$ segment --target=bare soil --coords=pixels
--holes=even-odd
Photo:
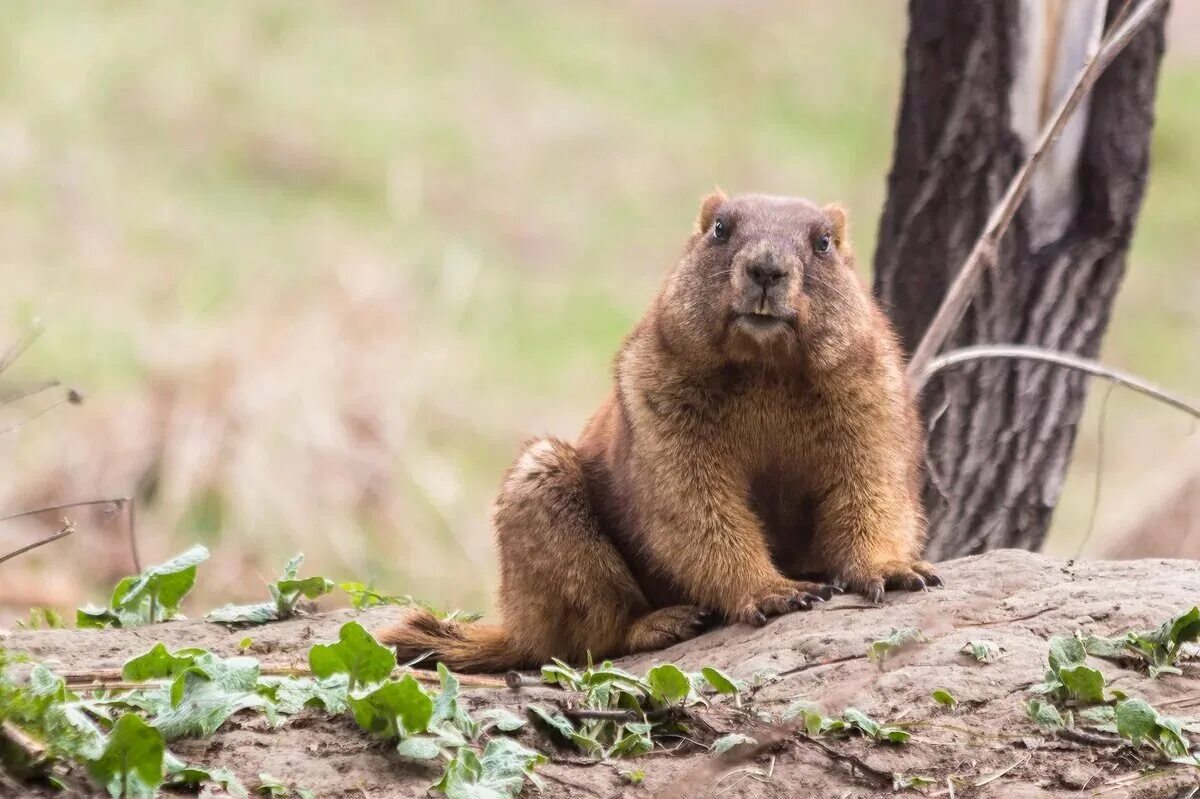
[[[555,747],[535,731],[523,732],[522,741],[547,753],[552,761],[539,769],[552,797],[875,797],[893,793],[855,763],[875,771],[926,775],[941,781],[927,795],[950,796],[945,779],[954,775],[956,797],[1175,797],[1200,784],[1200,771],[1182,766],[1151,768],[1130,750],[1046,737],[1027,719],[1023,707],[1030,685],[1043,677],[1048,638],[1077,631],[1106,635],[1155,626],[1200,600],[1200,569],[1195,561],[1167,560],[1073,563],[1008,549],[942,564],[947,588],[916,594],[889,594],[883,607],[870,607],[854,596],[839,597],[816,610],[778,618],[762,628],[728,626],[667,650],[625,658],[619,664],[638,673],[666,660],[692,670],[711,664],[745,680],[763,669],[779,678],[756,692],[751,708],[776,714],[797,698],[810,699],[833,714],[853,705],[881,721],[902,721],[911,729],[913,740],[902,746],[875,744],[860,738],[826,740],[823,746],[789,735],[749,762],[719,763],[700,744],[731,730],[770,738],[770,727],[728,710],[701,711],[696,743],[633,760],[599,764]],[[438,770],[403,760],[359,731],[352,720],[305,711],[273,730],[259,713],[236,714],[212,739],[175,741],[171,749],[185,759],[231,768],[251,787],[263,771],[324,797],[424,797]],[[60,630],[15,632],[0,642],[65,672],[115,667],[161,640],[169,647],[202,646],[225,655],[235,655],[243,637],[253,638],[252,653],[266,665],[302,664],[311,643],[335,639],[340,624],[357,616],[368,629],[384,626],[401,611],[391,608],[321,614],[244,631],[230,631],[202,621],[178,621],[135,630]],[[1149,677],[1106,661],[1097,661],[1111,686],[1148,700],[1166,713],[1185,719],[1200,716],[1200,664],[1186,664],[1182,676]],[[525,704],[569,701],[569,695],[549,688],[509,689],[464,688],[471,710],[503,705],[520,714]],[[867,645],[898,627],[920,627],[931,641],[878,667],[866,659]],[[983,665],[959,650],[972,638],[986,638],[1004,647],[1002,659]],[[930,691],[946,687],[961,703],[953,713],[933,703]],[[627,785],[620,774],[636,768],[646,773],[642,785]],[[770,777],[754,776],[748,769],[763,769]]]

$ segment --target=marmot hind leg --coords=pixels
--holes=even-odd
[[[579,454],[573,446],[552,437],[530,442],[508,472],[495,506],[494,521],[501,571],[499,602],[505,630],[531,667],[549,661],[552,656],[579,663],[590,655],[596,659],[667,645],[695,636],[708,621],[704,610],[686,605],[653,611],[618,550],[604,534],[589,495]]]

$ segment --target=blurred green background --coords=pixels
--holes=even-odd
[[[305,550],[310,569],[455,606],[486,607],[495,581],[487,509],[502,472],[524,437],[548,432],[572,438],[607,388],[611,357],[674,259],[688,231],[698,198],[713,187],[798,194],[847,205],[863,269],[869,268],[888,167],[905,28],[903,3],[640,0],[559,3],[271,2],[54,3],[8,0],[0,23],[0,277],[4,334],[13,341],[39,318],[46,332],[8,377],[56,377],[89,395],[83,407],[61,407],[0,438],[0,513],[75,499],[138,494],[142,553],[151,562],[199,540],[215,553],[201,574],[198,604],[256,596],[290,553]],[[1200,13],[1175,9],[1159,96],[1150,190],[1104,357],[1192,397],[1200,395],[1200,274],[1194,258],[1200,244]],[[1192,426],[1179,415],[1118,391],[1108,405],[1101,499],[1084,553],[1100,551],[1200,457]],[[92,601],[131,565],[119,518],[80,512],[79,534],[9,564],[0,578],[0,607]],[[1095,388],[1049,549],[1074,555],[1091,526],[1097,456],[1099,386]],[[0,552],[35,538],[62,514],[0,528]],[[2,430],[55,401],[45,394],[3,409]]]

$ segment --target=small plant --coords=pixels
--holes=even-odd
[[[1200,605],[1195,607],[1165,622],[1154,630],[1135,632],[1112,638],[1089,636],[1082,638],[1082,644],[1088,654],[1106,659],[1132,661],[1144,665],[1153,679],[1162,674],[1182,674],[1176,663],[1184,657],[1188,646],[1200,639]]]
[[[297,612],[297,604],[303,598],[314,600],[334,590],[334,583],[325,577],[317,576],[300,579],[298,573],[304,559],[303,553],[299,553],[288,562],[280,579],[267,585],[272,601],[242,605],[228,605],[210,612],[206,617],[209,621],[233,625],[246,625],[261,624],[293,617]]]
[[[934,690],[931,694],[931,698],[939,705],[953,711],[958,706],[958,700],[946,689],[940,688]]]
[[[889,635],[870,644],[867,651],[869,661],[881,667],[887,659],[924,643],[928,640],[918,628],[902,628],[900,629],[893,629]]]
[[[180,603],[194,585],[197,565],[207,559],[209,554],[205,547],[197,545],[163,564],[150,567],[139,575],[123,578],[114,588],[107,608],[88,606],[77,610],[77,626],[98,628],[111,627],[136,627],[176,618]]]
[[[1001,655],[1001,647],[994,642],[986,639],[972,639],[967,642],[960,651],[968,653],[975,658],[977,662],[988,664],[992,663],[999,659]]]

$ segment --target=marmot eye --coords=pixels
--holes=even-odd
[[[730,231],[730,226],[723,218],[717,218],[714,223],[712,233],[714,239],[719,242],[724,242],[729,239]]]
[[[827,254],[830,250],[832,241],[830,236],[824,235],[818,239],[814,245],[814,250],[819,254]]]

